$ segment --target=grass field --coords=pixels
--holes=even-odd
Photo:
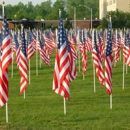
[[[83,80],[82,73],[78,71],[78,63],[77,65],[78,77],[71,83],[70,88],[70,101],[66,101],[66,108],[67,112],[64,116],[63,102],[63,98],[52,91],[52,86],[54,66],[55,52],[51,57],[51,66],[49,67],[42,63],[41,68],[39,66],[38,73],[38,77],[36,74],[36,57],[34,56],[31,60],[31,84],[27,86],[26,93],[26,97],[24,100],[23,95],[19,94],[20,89],[19,84],[20,80],[20,76],[17,68],[14,62],[13,77],[12,79],[11,74],[11,65],[9,68],[9,94],[8,109],[9,121],[10,122],[6,123],[5,110],[5,104],[0,110],[0,130],[130,130],[130,73],[128,67],[128,74],[125,74],[125,87],[123,91],[122,86],[122,73],[123,75],[122,58],[116,65],[113,69],[113,107],[114,108],[110,109],[110,99],[104,87],[100,85],[96,78],[96,92],[94,92],[93,81],[93,67],[90,54],[89,55],[88,65],[88,69],[85,76],[85,80]]]

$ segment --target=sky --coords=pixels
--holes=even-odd
[[[33,5],[40,4],[42,2],[46,2],[47,0],[3,0],[5,3],[5,5],[9,4],[14,5],[18,4],[20,2],[24,3],[22,4],[27,4],[29,2],[27,1],[31,1]],[[51,0],[53,4],[56,0]],[[2,2],[1,3],[2,5]]]

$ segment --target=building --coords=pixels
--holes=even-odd
[[[99,19],[101,19],[106,16],[107,12],[107,0],[99,0]]]
[[[108,11],[116,11],[116,9],[117,9],[124,12],[129,12],[130,10],[130,0],[124,0],[126,1],[120,0],[99,0],[99,19],[101,19],[106,16],[106,15]]]
[[[7,20],[7,21],[9,24],[9,29],[13,29],[17,26],[20,26],[20,24],[23,24],[25,28],[32,28],[30,29],[35,28],[45,28],[45,27],[50,25],[53,26],[57,26],[57,28],[59,24],[59,20],[43,20],[45,21],[37,20],[33,20],[24,19],[20,20]],[[76,20],[76,27],[79,28],[89,28],[87,29],[91,28],[91,20]],[[92,27],[95,28],[100,25],[101,21],[102,20],[92,20]],[[72,22],[72,27],[74,27],[75,20],[74,22],[74,20],[70,20],[71,24]],[[2,19],[0,22],[0,30],[2,27]],[[63,24],[65,24],[66,20],[63,20]]]

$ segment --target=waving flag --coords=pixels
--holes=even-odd
[[[31,35],[31,34],[30,30],[27,34],[27,60],[30,60],[34,54],[34,52],[33,43],[32,45],[33,41]]]
[[[44,63],[48,66],[50,66],[50,58],[48,54],[48,51],[45,44],[44,38],[41,36],[41,40],[39,41],[40,43],[40,48],[39,49],[41,58]]]
[[[96,74],[98,79],[100,83],[100,84],[104,85],[104,80],[105,80],[102,66],[101,61],[101,56],[99,52],[97,44],[96,31],[94,31],[94,45],[92,53],[92,57],[94,62],[94,65],[96,69]]]
[[[8,25],[6,20],[5,7],[3,4],[3,20],[2,35],[2,45],[0,45],[0,107],[2,107],[8,100],[8,66],[10,65],[12,61],[12,57],[11,44],[10,37],[8,29]]]
[[[81,35],[81,42],[82,44],[81,48],[80,52],[81,50],[82,62],[82,74],[85,74],[87,70],[88,66],[87,62],[88,58],[87,53],[86,55],[87,47],[85,43],[85,39],[84,30],[82,30]]]
[[[86,39],[87,39],[86,43],[87,49],[88,52],[92,52],[92,48],[93,50],[92,45],[92,36],[91,36],[89,31],[87,31],[87,35]]]
[[[108,24],[107,39],[106,51],[105,64],[105,84],[107,93],[110,95],[112,94],[112,72],[113,58],[114,60],[112,53],[112,27],[111,18]]]
[[[14,32],[13,37],[14,42],[15,46],[16,54],[16,60],[17,66],[19,69],[19,64],[20,52],[20,48],[17,38],[16,32]]]
[[[27,63],[26,50],[25,37],[24,28],[22,25],[21,35],[22,33],[22,46],[20,52],[19,66],[20,76],[21,74],[20,87],[20,94],[22,94],[25,90],[27,87],[28,83],[27,74],[27,70],[28,66]]]
[[[120,57],[121,44],[121,38],[119,34],[120,33],[117,33],[116,42],[117,40],[115,50],[115,62],[118,62]]]
[[[70,72],[70,66],[68,53],[68,49],[67,44],[65,31],[63,25],[62,19],[60,15],[59,29],[58,40],[58,44],[56,52],[55,67],[54,71],[53,84],[53,91],[58,94],[69,100],[70,98],[70,86],[69,88],[70,82],[69,74]]]
[[[130,66],[130,33],[127,34],[125,31],[125,44],[123,49],[124,63],[129,66]]]
[[[103,37],[104,33],[102,32],[101,31],[99,35],[98,33],[98,46],[99,52],[101,56],[101,62],[103,62],[104,61],[105,49],[103,41],[103,39],[104,35]]]

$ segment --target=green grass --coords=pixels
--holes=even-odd
[[[130,84],[130,80],[129,67],[128,70],[128,74],[125,74],[125,87],[123,91],[122,86],[122,61],[119,61],[113,69],[113,107],[114,108],[110,109],[110,99],[104,87],[98,83],[96,78],[96,92],[94,92],[93,83],[93,66],[91,62],[91,56],[89,55],[88,65],[88,69],[85,76],[85,80],[83,80],[82,73],[78,71],[78,76],[70,85],[70,101],[66,101],[66,108],[67,112],[64,116],[63,102],[63,98],[52,91],[52,86],[54,66],[55,52],[51,57],[51,67],[47,67],[43,62],[41,67],[38,71],[38,77],[36,74],[36,70],[35,55],[31,60],[31,84],[27,86],[26,93],[26,97],[24,100],[23,95],[19,94],[20,89],[19,84],[20,80],[20,76],[17,68],[14,62],[14,71],[13,78],[11,78],[11,65],[9,68],[9,96],[8,109],[9,121],[10,122],[6,123],[5,110],[5,104],[0,110],[0,130],[130,130]],[[77,71],[78,69],[78,63],[77,65]]]

